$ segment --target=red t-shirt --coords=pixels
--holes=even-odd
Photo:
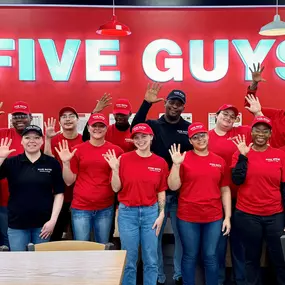
[[[179,219],[189,222],[206,223],[215,221],[221,219],[223,216],[221,194],[220,188],[224,186],[229,186],[229,172],[226,166],[224,159],[210,151],[207,156],[199,156],[193,151],[189,151],[186,155],[185,159],[181,166],[180,171],[181,187],[179,197],[177,215]]]
[[[109,126],[108,127],[105,139],[110,142],[114,144],[119,146],[125,152],[131,151],[135,149],[134,143],[128,142],[125,140],[131,138],[131,134],[130,129],[129,127],[126,131],[121,131],[116,128],[115,124],[113,124]]]
[[[247,143],[248,145],[251,141],[251,127],[249,126],[241,126],[237,127],[234,127],[223,136],[218,135],[213,128],[211,131],[210,129],[209,134],[209,143],[208,147],[210,151],[216,154],[224,159],[228,168],[230,168],[232,162],[232,158],[233,154],[237,151],[237,147],[236,146],[230,138],[233,138],[238,136],[239,135],[245,135],[246,137]],[[237,194],[237,191],[238,187],[231,182],[230,185],[231,190],[232,198],[236,198]]]
[[[135,150],[122,155],[120,161],[120,168],[119,172],[122,188],[118,195],[118,201],[127,206],[151,206],[157,202],[157,193],[168,189],[167,181],[168,173],[168,165],[164,159],[154,154],[149,157],[140,157]]]
[[[262,112],[264,115],[272,120],[272,134],[270,140],[270,145],[275,148],[279,148],[283,146],[285,146],[285,110],[280,109],[268,108],[262,108]],[[256,95],[257,90],[253,90],[247,89],[248,93]]]
[[[124,152],[121,148],[107,141],[101,146],[94,146],[88,141],[76,146],[77,150],[71,161],[71,169],[73,173],[77,174],[73,194],[72,207],[81,210],[100,210],[111,206],[114,202],[114,193],[111,187],[110,181],[111,173],[111,168],[102,155],[106,153],[109,149],[113,150],[114,148],[117,158]]]
[[[12,140],[12,145],[11,143],[10,149],[16,149],[16,151],[11,153],[9,157],[15,156],[24,152],[23,146],[22,146],[21,142],[22,138],[20,134],[17,133],[15,128],[2,128],[4,129],[0,129],[0,139],[7,137]],[[0,206],[2,206],[7,207],[9,198],[8,182],[7,179],[4,179],[0,180]]]
[[[70,139],[65,138],[63,135],[64,134],[59,134],[51,139],[51,146],[52,152],[55,157],[60,163],[62,166],[62,162],[58,155],[58,154],[55,149],[55,147],[59,148],[58,143],[64,141],[62,140],[66,140],[70,149],[71,149],[77,145],[81,144],[82,142],[82,135],[80,134],[78,134],[76,138]],[[65,185],[64,200],[65,202],[69,203],[72,201],[74,184],[70,186]]]
[[[285,182],[285,156],[283,151],[273,148],[269,146],[265,152],[258,152],[251,149],[247,155],[248,158],[246,180],[239,188],[236,208],[244,212],[255,215],[266,216],[272,215],[283,211],[280,186],[280,182]],[[238,160],[239,153],[238,151],[233,155],[232,168],[234,168]]]

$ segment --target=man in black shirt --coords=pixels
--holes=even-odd
[[[0,179],[7,178],[8,182],[10,195],[8,205],[8,237],[11,251],[24,251],[27,244],[31,242],[35,244],[49,241],[55,225],[63,203],[64,183],[60,164],[55,158],[42,154],[40,149],[43,144],[43,136],[41,128],[31,124],[22,131],[22,144],[24,149],[24,153],[8,158],[9,154],[15,151],[15,149],[9,149],[13,140],[6,138],[2,138],[0,144]]]
[[[193,149],[188,137],[188,128],[190,124],[180,116],[184,110],[186,101],[186,96],[184,92],[179,90],[174,90],[170,92],[165,100],[157,97],[157,96],[162,86],[156,83],[148,86],[145,96],[145,98],[132,123],[131,128],[135,126],[136,124],[145,122],[150,125],[154,133],[154,138],[152,142],[151,149],[154,153],[165,159],[171,169],[172,161],[169,151],[172,144],[180,144],[181,148],[181,152],[187,151]],[[159,263],[158,284],[164,284],[166,279],[163,268],[162,237],[168,214],[170,215],[172,227],[175,239],[174,266],[174,276],[175,284],[182,284],[181,271],[182,248],[176,225],[176,216],[178,200],[177,199],[177,192],[167,191],[165,211],[165,219],[160,232],[159,239],[159,246],[158,251]],[[156,120],[146,120],[147,114],[153,103],[165,101],[165,114],[160,118]]]

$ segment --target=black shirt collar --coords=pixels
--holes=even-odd
[[[28,158],[25,153],[24,151],[23,153],[19,155],[21,163],[22,162],[27,162],[32,163]],[[38,160],[33,163],[44,161],[46,158],[42,151],[41,150],[41,155]]]

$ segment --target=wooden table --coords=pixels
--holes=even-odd
[[[126,255],[126,251],[106,251],[71,251],[49,252],[0,252],[0,284],[3,285],[96,285],[120,285],[125,264]]]

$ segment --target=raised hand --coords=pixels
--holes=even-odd
[[[115,153],[114,148],[111,152],[111,150],[108,150],[106,154],[103,154],[104,159],[107,161],[111,169],[116,171],[117,170],[119,169],[120,158],[117,158]]]
[[[232,140],[233,142],[237,147],[239,151],[242,155],[246,156],[250,150],[253,144],[254,143],[250,143],[247,147],[246,142],[245,136],[244,134],[241,138],[241,135],[239,135]]]
[[[265,82],[266,80],[262,78],[262,73],[264,69],[264,65],[262,68],[259,62],[257,66],[257,68],[255,64],[253,64],[253,68],[252,70],[249,66],[249,68],[252,74],[252,81],[257,83],[261,82]]]
[[[150,103],[156,103],[165,100],[162,98],[158,98],[157,96],[162,86],[158,83],[153,82],[152,85],[148,84],[146,93],[145,94],[145,100]]]
[[[4,114],[5,112],[1,110],[3,105],[3,102],[0,102],[0,115]]]
[[[97,99],[97,104],[92,113],[98,113],[100,112],[107,107],[112,105],[112,103],[110,102],[112,99],[111,95],[108,93],[104,93],[104,94],[98,101]]]
[[[182,155],[180,152],[180,145],[179,143],[177,148],[176,144],[172,144],[174,145],[171,145],[171,149],[169,149],[169,152],[171,156],[173,163],[173,164],[178,165],[179,165],[184,161],[186,154],[186,153],[185,151]]]
[[[65,163],[70,161],[74,155],[77,149],[74,149],[71,153],[69,149],[67,140],[63,140],[61,144],[59,141],[59,149],[55,147],[55,149],[59,156],[62,162]]]
[[[245,98],[247,102],[248,102],[250,106],[249,106],[244,107],[256,116],[261,116],[262,114],[261,109],[261,105],[258,98],[251,94],[248,94]]]
[[[57,120],[52,117],[53,118],[48,118],[47,124],[46,122],[44,122],[45,130],[45,136],[50,139],[57,135],[58,134],[62,132],[60,131],[56,132],[55,129],[56,121]]]
[[[8,157],[11,153],[16,151],[16,149],[11,149],[10,151],[11,142],[12,144],[12,139],[9,139],[7,136],[6,138],[2,138],[0,144],[0,158],[4,159]]]

